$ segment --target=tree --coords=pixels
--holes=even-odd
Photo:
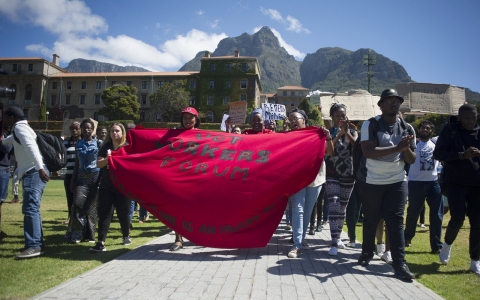
[[[190,93],[185,90],[184,87],[185,81],[177,81],[176,83],[170,82],[165,82],[161,87],[157,88],[155,92],[149,96],[151,108],[154,114],[160,114],[163,120],[170,121],[174,121],[174,117],[178,116],[181,110],[189,105]]]
[[[321,114],[317,107],[316,107],[310,103],[310,101],[306,98],[301,101],[301,102],[298,107],[299,109],[304,110],[308,117],[311,124],[321,124],[322,122]]]
[[[138,101],[137,92],[137,88],[133,85],[128,86],[126,85],[115,85],[105,89],[103,92],[101,97],[105,107],[99,110],[99,114],[106,116],[110,120],[135,120],[139,119],[139,114],[140,104]]]

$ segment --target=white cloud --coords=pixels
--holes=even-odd
[[[205,32],[193,29],[183,35],[178,35],[173,39],[168,40],[161,45],[155,46],[126,35],[98,37],[109,29],[106,21],[101,17],[91,13],[90,9],[83,1],[75,0],[19,0],[15,1],[7,0],[0,0],[0,12],[14,22],[25,23],[41,27],[58,36],[52,47],[41,44],[31,44],[26,46],[27,50],[42,54],[48,58],[54,53],[60,55],[62,63],[78,58],[90,59],[122,65],[134,65],[146,68],[153,71],[175,70],[194,57],[199,51],[206,50],[214,51],[220,40],[228,36],[224,33],[218,34]],[[162,28],[161,24],[157,23],[155,28]],[[170,29],[166,28],[163,33],[168,33]]]
[[[279,11],[274,9],[266,9],[260,6],[260,10],[264,15],[268,16],[272,19],[281,23],[287,25],[287,30],[292,31],[299,33],[303,32],[307,34],[311,34],[309,30],[303,27],[299,20],[289,15],[288,15],[286,19],[284,19]]]
[[[200,10],[198,11],[196,11],[195,14],[199,15],[203,15],[204,13],[204,11]]]
[[[289,44],[284,40],[279,32],[273,28],[270,28],[274,35],[278,38],[280,46],[284,48],[289,54],[294,56],[296,58],[302,60],[306,55],[306,54],[298,50],[293,46]],[[262,27],[255,27],[253,30],[254,33],[258,32]]]
[[[214,21],[215,22],[210,23],[210,27],[213,29],[219,28],[218,27],[219,20],[218,19]]]

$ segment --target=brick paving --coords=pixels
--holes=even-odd
[[[291,247],[289,240],[291,236],[290,232],[283,229],[283,223],[272,237],[266,248],[240,249],[216,249],[197,246],[187,241],[184,249],[177,252],[169,252],[169,248],[175,237],[168,234],[157,238],[113,260],[44,292],[32,299],[275,299],[437,299],[443,299],[416,281],[406,282],[396,279],[393,275],[393,269],[377,257],[372,260],[368,268],[356,265],[362,247],[341,249],[336,257],[328,256],[330,235],[328,228],[312,236],[306,235],[311,248],[306,250],[296,259],[287,259],[287,254]],[[348,238],[343,232],[342,239]]]

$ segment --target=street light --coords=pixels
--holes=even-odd
[[[49,111],[46,111],[46,131],[48,128],[48,121]]]
[[[364,55],[363,60],[364,65],[367,66],[367,71],[368,87],[368,91],[370,94],[370,83],[371,77],[374,77],[374,75],[370,73],[370,66],[375,65],[376,63],[376,56],[375,54],[371,54],[371,49],[369,49],[367,54]]]

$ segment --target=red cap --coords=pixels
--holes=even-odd
[[[181,114],[185,113],[189,113],[193,115],[198,117],[198,113],[196,109],[192,107],[188,107],[184,108],[181,112]]]

